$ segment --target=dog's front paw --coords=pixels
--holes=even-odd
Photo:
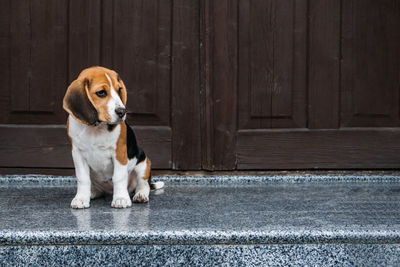
[[[77,196],[71,201],[71,207],[75,209],[79,209],[88,208],[90,207],[90,200],[89,198],[85,198]]]
[[[134,202],[139,203],[144,203],[149,201],[149,192],[146,190],[141,190],[139,191],[134,195],[133,200]]]
[[[111,206],[114,208],[126,208],[131,206],[132,204],[131,200],[130,200],[129,196],[127,197],[114,197],[112,201]]]

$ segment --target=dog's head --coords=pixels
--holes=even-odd
[[[99,123],[115,124],[126,119],[126,108],[127,94],[125,86],[123,82],[115,71],[105,68],[96,66],[83,70],[75,81],[72,82],[68,88],[63,100],[63,108],[77,120],[88,125],[95,125]]]

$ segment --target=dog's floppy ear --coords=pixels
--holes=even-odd
[[[122,101],[124,105],[125,106],[126,106],[127,100],[127,91],[125,86],[122,80],[121,80],[119,75],[117,73],[117,80],[119,81],[121,85],[121,89],[120,96]]]
[[[121,99],[124,105],[125,107],[127,103],[127,93],[126,88],[122,81],[121,82],[122,86],[121,95]]]
[[[92,104],[89,99],[87,94],[90,84],[90,82],[86,79],[78,79],[72,82],[68,88],[63,100],[63,108],[76,119],[82,123],[90,125],[94,125],[98,120],[98,116],[97,111]]]

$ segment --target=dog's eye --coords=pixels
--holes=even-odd
[[[119,87],[118,91],[119,95],[120,93],[121,95],[122,87]]]
[[[96,92],[96,95],[101,98],[103,98],[107,96],[107,92],[105,90],[101,90],[101,91]]]

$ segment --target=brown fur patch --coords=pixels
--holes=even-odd
[[[151,170],[151,162],[147,156],[146,158],[146,169],[144,175],[142,179],[144,180],[148,180],[150,178]]]
[[[127,100],[127,93],[126,88],[122,80],[118,80],[119,82],[116,87],[115,85],[114,87],[116,90],[118,94],[119,94],[123,104],[125,105],[123,106],[126,106]],[[121,90],[119,93],[119,88],[121,88]]]
[[[67,136],[72,146],[72,140],[69,134],[69,118],[67,118],[66,129],[67,127]]]
[[[128,161],[127,152],[127,146],[126,142],[127,138],[127,131],[125,122],[123,122],[119,124],[120,126],[120,133],[119,137],[117,141],[116,151],[116,158],[122,165],[126,165]]]

